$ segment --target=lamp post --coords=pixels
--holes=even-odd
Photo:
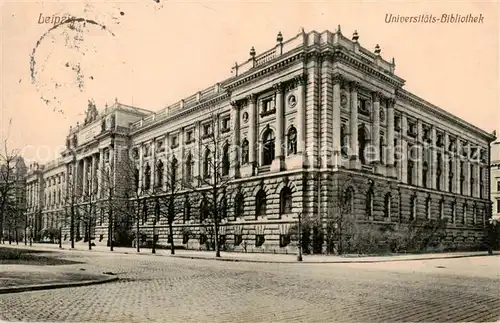
[[[298,250],[297,261],[301,262],[303,260],[302,257],[302,233],[301,216],[301,212],[298,212]]]

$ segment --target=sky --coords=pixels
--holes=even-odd
[[[258,54],[274,46],[278,31],[282,32],[285,40],[295,36],[300,30],[335,31],[340,23],[343,34],[349,37],[357,29],[360,44],[371,51],[379,43],[382,57],[389,61],[395,57],[396,74],[406,80],[406,89],[453,114],[489,132],[500,129],[499,36],[499,3],[490,1],[464,3],[456,1],[424,2],[383,2],[367,1],[349,2],[327,1],[163,1],[144,0],[114,1],[0,1],[0,52],[0,137],[8,139],[9,149],[18,149],[28,161],[37,160],[43,163],[57,157],[64,144],[70,126],[83,121],[88,99],[94,100],[99,110],[116,101],[156,111],[227,78],[234,63],[248,60],[250,47],[254,46]],[[385,23],[386,14],[405,16],[456,14],[482,16],[482,23]],[[53,27],[55,19],[69,16],[87,19],[86,28]]]

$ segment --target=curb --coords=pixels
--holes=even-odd
[[[103,279],[97,280],[76,282],[62,283],[48,284],[28,285],[24,286],[6,287],[0,288],[0,294],[19,293],[19,292],[34,291],[53,289],[65,288],[86,286],[98,284],[101,284],[118,280],[118,277],[108,277]]]
[[[369,263],[401,262],[404,261],[432,260],[452,259],[473,257],[492,256],[500,256],[499,254],[495,254],[491,255],[487,254],[480,254],[476,255],[457,255],[453,256],[433,257],[416,258],[402,259],[394,259],[372,260],[356,260],[350,261],[346,260],[314,262],[302,261],[285,261],[263,260],[258,260],[235,258],[222,258],[194,256],[170,255],[170,257],[179,258],[199,260],[210,260],[217,261],[236,262],[259,263],[287,264],[310,264],[314,265],[319,264],[330,264]]]
[[[65,250],[72,252],[76,251],[83,252],[96,252],[101,253],[133,255],[154,256],[159,256],[199,260],[208,260],[232,262],[261,263],[286,264],[333,264],[337,263],[341,264],[352,263],[373,263],[396,262],[408,261],[429,260],[452,259],[473,257],[494,256],[500,256],[500,253],[495,252],[490,256],[486,250],[483,254],[475,254],[457,255],[433,257],[409,258],[404,259],[398,258],[404,255],[399,255],[391,256],[395,259],[382,259],[378,260],[370,259],[366,259],[354,260],[354,257],[349,260],[312,261],[304,261],[300,262],[295,260],[285,260],[287,261],[271,260],[248,259],[240,258],[223,258],[183,255],[174,254],[176,255],[168,254],[164,255],[156,253],[154,254],[150,252],[146,253],[142,252],[119,251],[99,250],[94,249],[92,250],[73,249],[64,247],[62,248],[43,248],[46,249],[56,251]]]

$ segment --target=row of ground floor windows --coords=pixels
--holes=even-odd
[[[461,210],[462,214],[462,220],[463,224],[467,224],[467,219],[470,215],[474,224],[478,223],[478,215],[484,225],[485,221],[484,217],[487,212],[486,207],[479,207],[474,203],[469,211],[469,205],[464,204]],[[366,215],[368,218],[372,218],[374,213],[374,193],[372,187],[368,191],[366,199]],[[391,206],[393,197],[391,193],[387,193],[384,197],[384,216],[387,218],[391,218]],[[351,214],[354,209],[354,190],[350,187],[346,192],[346,197],[347,209]],[[410,220],[416,220],[417,216],[417,196],[412,196],[410,199]],[[431,219],[432,201],[431,197],[427,197],[425,201],[425,219]],[[456,224],[457,210],[457,202],[453,201],[450,201],[451,217],[451,222]],[[439,200],[439,218],[444,220],[445,214],[445,200]],[[400,209],[401,207],[401,202],[399,199],[398,203]],[[398,212],[401,214],[401,208]]]

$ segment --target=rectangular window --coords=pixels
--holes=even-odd
[[[500,200],[497,200],[496,202],[497,206],[496,210],[498,210],[495,212],[500,213]]]
[[[230,118],[228,117],[226,117],[222,119],[221,126],[221,130],[222,132],[229,131],[230,129]]]
[[[191,130],[189,131],[187,131],[186,134],[186,142],[189,143],[193,140],[193,131]]]
[[[265,240],[265,236],[261,234],[255,236],[255,246],[258,247],[262,246],[264,244]]]
[[[497,191],[499,191],[500,193],[500,180],[498,180],[497,183]]]

